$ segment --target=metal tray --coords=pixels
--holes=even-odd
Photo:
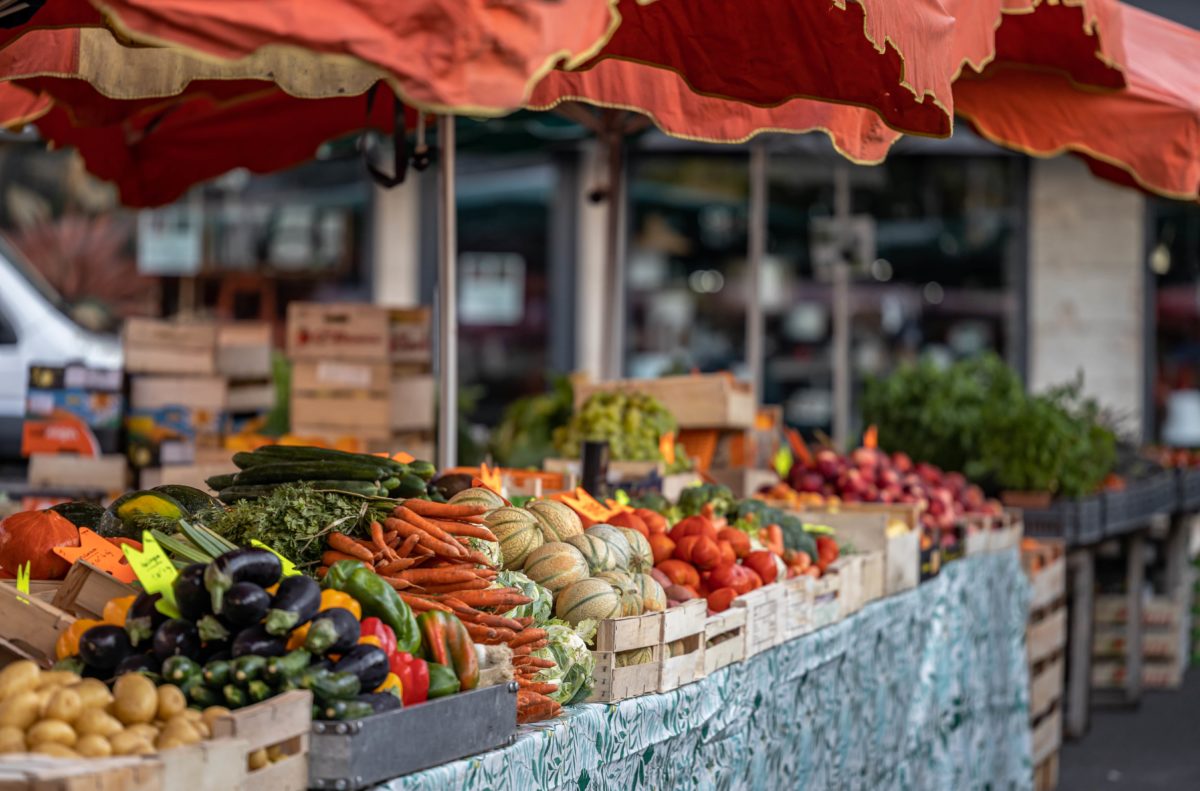
[[[355,791],[387,780],[511,744],[515,737],[517,684],[510,682],[375,715],[361,720],[313,722],[309,759],[309,788]]]

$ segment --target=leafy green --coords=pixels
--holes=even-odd
[[[502,421],[491,436],[490,448],[495,461],[502,466],[517,468],[540,467],[543,461],[555,454],[553,435],[555,429],[569,423],[573,409],[573,389],[568,377],[560,376],[554,379],[550,392],[515,400],[506,410]]]
[[[623,461],[658,461],[662,458],[658,443],[661,436],[676,429],[675,418],[658,400],[648,395],[633,390],[594,393],[572,417],[569,423],[554,430],[554,441],[558,454],[568,458],[578,458],[584,441],[608,441],[611,459]]]
[[[678,507],[681,515],[685,517],[700,514],[706,504],[712,503],[714,514],[718,516],[725,516],[734,510],[736,506],[736,501],[731,490],[727,486],[704,483],[696,486],[690,486],[683,489],[678,500]]]
[[[523,595],[531,599],[530,603],[514,608],[504,615],[510,618],[533,617],[534,625],[538,626],[550,619],[553,609],[553,597],[550,591],[532,580],[523,573],[516,571],[502,571],[497,575],[493,587],[510,587],[519,589]]]
[[[538,683],[558,683],[559,688],[548,696],[560,703],[580,702],[589,696],[595,659],[588,647],[586,637],[566,622],[553,618],[542,626],[547,632],[547,645],[532,652],[533,656],[554,661],[555,667],[542,669],[534,678]],[[595,626],[590,621],[580,623],[580,630],[587,625]]]

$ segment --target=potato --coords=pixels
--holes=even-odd
[[[13,726],[4,726],[0,728],[0,754],[11,753],[19,753],[26,751],[26,743],[23,730]]]
[[[200,735],[201,739],[209,739],[212,735],[211,730],[207,724],[202,720],[196,720],[191,723],[192,725]]]
[[[17,727],[23,731],[29,728],[39,717],[40,709],[38,692],[31,690],[27,690],[0,701],[0,727],[7,726]]]
[[[57,688],[42,710],[42,716],[59,720],[70,723],[75,721],[82,712],[82,702],[77,692],[68,688]]]
[[[39,689],[43,688],[73,684],[80,681],[80,676],[74,672],[68,671],[45,671],[40,674],[37,684]]]
[[[274,763],[289,757],[289,753],[285,752],[282,743],[277,745],[273,745],[267,748],[268,757],[271,762]]]
[[[111,756],[113,751],[109,741],[103,736],[96,734],[90,734],[79,738],[75,748],[78,753],[85,757],[98,758],[102,758]]]
[[[186,746],[186,743],[174,736],[163,734],[157,741],[155,746],[157,750],[162,751],[168,750],[180,747]]]
[[[79,758],[80,754],[68,747],[59,743],[53,742],[44,742],[31,748],[30,752],[61,758]]]
[[[153,752],[153,745],[139,734],[123,731],[109,738],[109,742],[114,755],[125,755],[144,754],[148,752]]]
[[[36,688],[41,671],[34,662],[27,660],[22,660],[13,663],[4,668],[0,673],[0,700],[3,700],[22,691]]]
[[[127,726],[142,723],[148,723],[153,720],[158,708],[158,695],[154,683],[141,674],[130,673],[122,676],[117,680],[114,689],[114,712],[118,719]]]
[[[113,701],[112,693],[104,683],[98,679],[88,678],[80,681],[70,687],[79,695],[84,709],[102,709]]]
[[[77,740],[76,734],[69,724],[61,720],[46,718],[36,723],[26,732],[26,738],[30,745],[36,745],[46,742],[54,742],[69,747],[73,747]]]
[[[251,772],[265,767],[270,763],[266,749],[261,748],[249,754],[248,759],[248,767]]]
[[[220,718],[230,716],[232,712],[228,708],[221,706],[211,706],[203,711],[203,719],[205,723],[211,731],[215,731],[215,727],[214,723]]]
[[[122,732],[123,728],[122,724],[115,718],[101,709],[91,708],[83,711],[74,723],[76,731],[79,735],[97,735],[108,738]]]
[[[160,733],[160,728],[152,723],[140,723],[128,726],[124,730],[138,735],[145,741],[152,743],[157,739]]]
[[[165,685],[157,688],[157,715],[158,719],[166,721],[187,709],[187,701],[182,691],[174,685]]]
[[[201,735],[198,729],[184,717],[180,716],[176,716],[163,727],[162,736],[174,738],[185,744],[193,744],[201,740]]]

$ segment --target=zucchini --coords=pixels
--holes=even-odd
[[[268,661],[266,657],[253,655],[245,655],[233,660],[232,666],[234,683],[244,686],[261,677]]]
[[[236,685],[228,684],[222,688],[222,696],[226,704],[229,708],[234,709],[246,706],[249,702],[246,692]]]
[[[202,673],[201,667],[189,657],[179,655],[169,657],[162,663],[161,674],[165,680],[180,686],[195,678],[200,678]]]
[[[357,481],[313,481],[305,483],[310,484],[314,489],[322,491],[333,491],[342,492],[364,496],[377,496],[386,491],[378,484],[373,482]]]
[[[310,668],[302,673],[299,679],[300,686],[313,692],[316,697],[322,701],[354,698],[361,691],[359,678],[351,673],[336,673],[323,668]]]
[[[303,648],[294,650],[283,656],[268,659],[264,672],[265,679],[269,682],[278,684],[299,674],[308,668],[311,658],[311,654]]]
[[[410,473],[404,475],[401,479],[398,487],[395,487],[394,496],[402,498],[413,498],[425,495],[427,491],[427,482],[419,476],[415,474]]]
[[[415,460],[407,465],[407,471],[418,476],[427,482],[433,479],[436,472],[436,467],[432,462],[421,460]]]
[[[368,702],[360,700],[349,700],[340,699],[330,701],[319,707],[320,720],[343,720],[363,719],[376,713],[374,707]]]
[[[371,465],[388,468],[397,472],[405,472],[409,466],[385,457],[353,453],[345,451],[307,446],[285,446],[276,445],[261,447],[247,455],[260,459],[267,459],[271,461],[261,463],[295,462],[341,462]],[[251,466],[256,466],[260,463],[255,461]],[[238,456],[234,456],[236,465]]]
[[[208,662],[202,672],[202,676],[205,683],[212,687],[220,687],[230,682],[232,678],[232,666],[230,661],[218,660]]]
[[[249,698],[252,703],[256,703],[264,701],[274,694],[273,690],[264,682],[260,680],[253,680],[247,686],[247,693]]]
[[[190,687],[187,691],[187,697],[191,703],[200,708],[207,708],[211,706],[224,705],[224,699],[222,695],[218,690],[202,683],[198,683]]]
[[[213,491],[219,491],[233,485],[236,474],[231,473],[212,476],[205,480],[206,485]]]
[[[390,477],[390,471],[382,470],[378,464],[372,463],[334,462],[281,462],[253,467],[238,473],[234,480],[236,485],[251,485],[291,483],[309,480],[335,480],[376,481],[382,478]]]

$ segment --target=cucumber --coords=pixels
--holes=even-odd
[[[206,485],[213,491],[220,491],[233,485],[237,474],[223,474],[210,477],[205,481]]]
[[[267,664],[267,659],[261,656],[247,655],[233,660],[232,667],[233,672],[232,676],[234,682],[242,686],[246,686],[251,682],[257,680],[263,673]]]
[[[427,491],[427,485],[426,481],[416,474],[408,473],[401,477],[398,487],[393,487],[393,495],[402,498],[410,498],[419,497],[425,495]]]
[[[310,480],[339,480],[374,481],[391,476],[390,470],[381,469],[380,465],[372,463],[326,462],[280,462],[253,467],[237,474],[234,482],[237,486],[288,483]]]
[[[269,682],[278,684],[299,674],[308,668],[312,656],[306,649],[296,649],[281,657],[274,657],[269,659],[265,668],[264,677]]]
[[[328,702],[320,707],[320,720],[346,720],[367,718],[375,713],[374,707],[368,702],[357,700],[346,700],[341,699]]]
[[[387,491],[378,484],[372,482],[356,481],[310,481],[306,482],[317,490],[345,492],[365,496],[377,496]]]
[[[257,459],[270,459],[272,463],[283,461],[292,462],[342,462],[386,467],[397,472],[407,471],[406,465],[385,457],[353,453],[338,450],[305,446],[282,446],[277,445],[260,447],[251,454],[256,459],[252,467],[262,463]],[[235,464],[238,463],[235,455]]]
[[[418,476],[427,482],[433,479],[436,472],[436,467],[432,462],[420,460],[415,460],[408,465],[407,471]]]

